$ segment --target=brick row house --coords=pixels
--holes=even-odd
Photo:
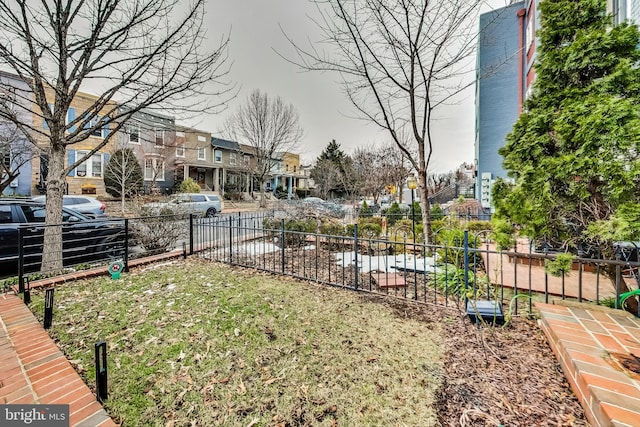
[[[106,167],[112,153],[121,148],[132,149],[140,163],[144,180],[144,191],[167,194],[175,191],[178,183],[187,178],[192,178],[202,190],[221,194],[230,193],[247,195],[258,190],[258,184],[250,170],[255,164],[255,153],[252,147],[212,136],[209,132],[175,124],[175,118],[150,111],[140,111],[134,115],[132,120],[92,156],[69,173],[67,177],[67,194],[91,194],[99,197],[108,197],[103,179]],[[4,194],[30,196],[44,193],[48,171],[47,141],[40,135],[38,149],[31,150],[29,159],[20,168],[16,183],[5,189]],[[286,188],[289,194],[294,194],[302,177],[299,155],[291,153],[278,153],[267,188],[275,192],[276,188]],[[101,129],[96,129],[87,140],[69,146],[66,157],[66,165],[72,164],[104,141],[111,129],[106,126]],[[81,116],[99,97],[85,93],[78,93],[74,98],[67,113],[67,123]],[[3,72],[0,76],[0,95],[21,86],[28,94],[28,85],[12,75]],[[30,109],[23,110],[37,112],[26,119],[32,121],[32,127],[46,133],[48,127],[33,102]],[[10,149],[2,153],[4,163],[10,164],[13,160]],[[53,90],[47,90],[47,99],[53,99]],[[100,114],[112,109],[114,105],[107,105]],[[0,121],[0,138],[4,128]]]

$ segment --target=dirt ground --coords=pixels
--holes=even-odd
[[[410,316],[431,323],[436,323],[443,328],[447,358],[445,362],[446,374],[438,396],[438,415],[441,426],[589,426],[579,402],[570,387],[542,332],[533,319],[516,318],[506,327],[476,327],[458,311],[435,306],[408,304],[404,301],[384,300],[380,302],[392,306],[400,316]]]

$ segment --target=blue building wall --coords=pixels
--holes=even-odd
[[[483,178],[490,174],[491,182],[498,177],[506,177],[506,172],[502,167],[502,158],[497,151],[505,144],[506,136],[519,116],[518,105],[518,95],[519,89],[518,80],[522,78],[519,68],[519,35],[520,30],[518,13],[524,6],[524,2],[519,2],[481,15],[479,41],[477,56],[476,102],[476,139],[475,143],[476,179],[476,198],[482,202]]]

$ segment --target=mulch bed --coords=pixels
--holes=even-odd
[[[506,327],[476,327],[459,311],[436,306],[411,304],[396,300],[384,300],[381,302],[392,307],[401,316],[408,316],[436,324],[443,329],[444,345],[446,352],[445,369],[446,373],[438,397],[437,410],[441,426],[589,426],[581,406],[566,380],[559,364],[535,320],[517,317]]]

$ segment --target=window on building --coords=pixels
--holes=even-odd
[[[185,149],[184,144],[181,144],[176,147],[176,157],[185,157]]]
[[[197,147],[197,156],[198,160],[206,160],[206,151],[204,147]]]
[[[230,165],[236,165],[236,153],[230,153],[230,157],[229,162],[230,160]]]
[[[90,135],[98,137],[103,137],[103,130],[101,127],[92,131]],[[97,124],[103,116],[98,115],[93,118],[92,118],[90,122],[90,126],[91,128]]]
[[[248,155],[244,155],[243,157],[245,165],[249,165],[250,161],[250,156]]]
[[[100,153],[96,153],[75,168],[76,173],[75,176],[80,177],[103,177],[103,155]],[[75,161],[77,161],[86,155],[89,151],[76,151]]]
[[[162,129],[156,129],[155,132],[155,145],[158,146],[162,146],[164,145],[165,131]]]
[[[164,181],[165,171],[165,167],[163,158],[145,158],[145,168],[144,172],[145,176],[144,179],[148,181]]]
[[[297,171],[297,165],[293,165],[293,172],[296,173]]]
[[[286,164],[285,167],[285,171],[288,172],[289,172],[289,164]]]
[[[198,134],[198,138],[197,136],[199,142],[206,142],[206,140],[205,136],[199,135]]]
[[[214,154],[215,162],[217,163],[221,163],[222,161],[222,151],[220,150],[215,150]]]
[[[140,129],[140,125],[137,123],[132,123],[128,125],[127,126],[127,131],[130,143],[139,144],[140,142],[139,137]]]

